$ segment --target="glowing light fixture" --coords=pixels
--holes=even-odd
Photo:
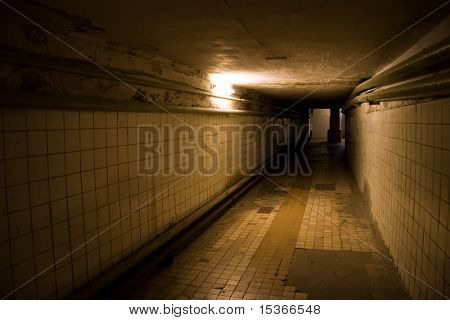
[[[212,84],[212,93],[219,96],[227,97],[231,97],[234,93],[233,84],[228,77],[223,74],[210,74],[210,80]],[[232,101],[227,99],[222,98],[212,97],[211,99],[214,105],[221,109],[226,110],[230,110],[231,108]]]
[[[273,82],[277,82],[286,78],[286,75],[272,72],[228,72],[224,73],[216,73],[210,74],[210,79],[211,83],[224,82],[235,85],[248,85],[265,84]]]
[[[212,91],[214,94],[222,96],[232,96],[234,93],[233,84],[228,77],[224,74],[211,74],[210,79],[213,86]]]
[[[271,82],[278,81],[285,78],[283,75],[273,74],[273,72],[226,72],[222,73],[210,73],[209,78],[213,86],[212,89],[212,93],[218,96],[231,97],[234,93],[233,85],[238,85],[244,87],[247,85],[270,84]],[[232,101],[226,99],[213,97],[211,99],[214,105],[221,109],[225,109],[227,110],[231,109]]]

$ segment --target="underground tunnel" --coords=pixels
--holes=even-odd
[[[450,37],[449,1],[360,0],[332,1],[277,0],[169,1],[0,0],[0,295],[3,299],[194,300],[388,300],[425,299],[446,300],[450,295]]]

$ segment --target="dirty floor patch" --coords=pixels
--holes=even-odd
[[[406,299],[408,298],[401,284],[399,277],[392,265],[373,253],[367,252],[338,251],[328,250],[304,249],[296,249],[294,254],[289,272],[288,285],[295,287],[300,291],[307,293],[309,299]]]

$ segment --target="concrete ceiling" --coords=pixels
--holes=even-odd
[[[383,48],[357,64],[353,64],[442,4],[446,0],[343,0],[339,1],[321,0],[210,0],[183,1],[169,0],[152,1],[144,0],[124,1],[102,0],[41,0],[37,1],[90,19],[93,24],[106,30],[117,42],[141,48],[150,46],[159,50],[160,54],[209,73],[225,73],[234,83],[280,100],[292,101],[303,98],[307,104],[321,104],[342,103],[357,83],[369,77],[398,56],[433,27],[449,12],[447,7],[434,14]]]

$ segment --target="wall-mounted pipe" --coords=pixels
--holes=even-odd
[[[156,88],[174,90],[182,92],[229,100],[247,102],[247,100],[238,98],[216,95],[206,90],[193,87],[180,82],[159,78],[152,75],[140,72],[130,71],[109,67],[105,67],[111,74],[108,74],[91,63],[82,60],[43,55],[24,51],[19,49],[5,46],[0,46],[0,61],[24,66],[42,68],[67,73],[84,76],[88,76],[105,79],[113,81],[118,81],[117,77],[122,80],[127,83],[135,85],[152,87]],[[138,78],[140,77],[152,78],[153,80]],[[117,79],[110,75],[113,74]]]
[[[238,115],[252,115],[274,117],[278,114],[278,112],[242,110],[237,109],[233,110],[201,107],[195,107],[163,104],[159,107],[151,103],[142,103],[126,101],[86,98],[77,98],[64,96],[56,96],[40,95],[20,93],[12,94],[0,93],[1,99],[1,107],[6,108],[21,108],[44,109],[65,109],[88,110],[118,111],[129,112],[141,112],[160,113],[164,112],[177,113],[221,114]],[[285,117],[296,118],[301,118],[301,113],[286,113]]]
[[[115,81],[119,80],[115,78],[96,67],[91,63],[82,60],[67,58],[50,56],[25,51],[21,49],[0,45],[0,61],[23,66],[46,69],[64,73],[86,76]],[[274,110],[284,110],[284,108],[275,106],[256,100],[217,95],[210,92],[204,89],[197,88],[178,81],[170,80],[166,79],[142,72],[125,70],[109,67],[105,68],[118,78],[129,84],[170,90],[209,97],[241,102],[262,106]],[[296,114],[294,110],[289,114]]]
[[[249,103],[268,106],[268,105],[258,101],[214,94],[207,90],[191,86],[181,82],[165,79],[141,72],[132,71],[109,67],[105,67],[111,74],[106,73],[91,63],[82,60],[44,55],[30,52],[8,46],[0,45],[0,61],[18,65],[45,69],[83,76],[87,76],[116,81],[120,79],[127,83],[134,85],[151,87],[155,88],[172,90],[186,93],[222,99]],[[117,78],[111,77],[112,73]]]
[[[370,79],[362,83],[356,87],[346,102],[343,111],[364,102],[377,102],[391,100],[413,99],[428,98],[450,95],[449,81],[450,75],[450,36],[443,40],[398,64],[376,75]]]
[[[346,110],[351,107],[366,102],[372,102],[370,103],[385,101],[430,98],[441,97],[450,95],[450,71],[448,71],[443,73],[421,78],[417,80],[408,82],[394,86],[388,86],[380,88],[370,92],[364,93],[353,98],[348,104],[345,109]]]

